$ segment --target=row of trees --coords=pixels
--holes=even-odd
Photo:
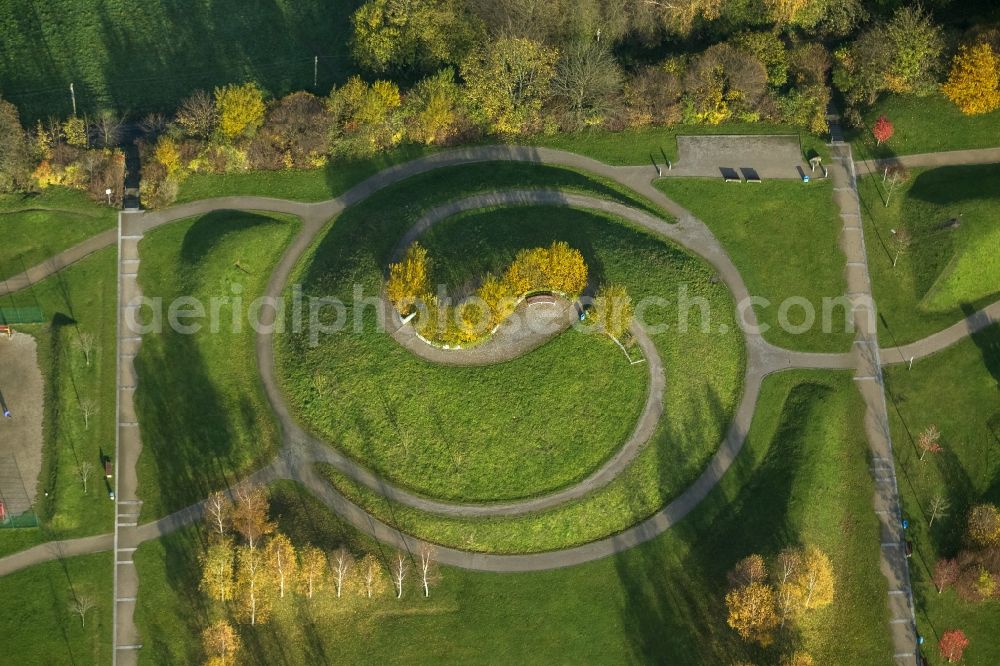
[[[312,545],[297,548],[287,536],[278,531],[269,516],[269,501],[266,488],[244,483],[233,490],[233,499],[221,492],[211,494],[205,504],[205,521],[210,540],[201,557],[201,590],[211,600],[231,605],[236,621],[253,626],[268,622],[276,605],[288,597],[299,596],[310,600],[322,593],[340,599],[350,596],[372,599],[383,597],[391,590],[395,598],[403,598],[409,579],[416,577],[423,596],[430,596],[431,587],[440,580],[433,547],[423,546],[416,558],[399,551],[386,563],[372,553],[367,553],[358,560],[345,546],[328,553]],[[239,646],[235,631],[224,621],[208,627],[203,637],[207,652],[221,664],[234,655]]]
[[[588,270],[581,253],[564,242],[557,241],[547,248],[522,249],[501,276],[487,275],[472,296],[453,305],[450,300],[431,293],[430,262],[426,249],[415,242],[407,250],[402,260],[389,266],[389,275],[386,287],[388,298],[402,315],[418,314],[415,325],[422,336],[434,342],[449,345],[469,344],[486,336],[511,315],[523,296],[534,291],[553,291],[575,299],[587,285]]]

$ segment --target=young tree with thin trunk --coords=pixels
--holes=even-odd
[[[80,617],[81,623],[81,627],[85,629],[85,622],[86,614],[95,607],[95,603],[92,597],[86,594],[74,594],[69,606],[69,611]]]
[[[82,461],[78,466],[78,475],[82,483],[84,495],[88,493],[88,484],[89,478],[93,471],[93,464],[88,461]]]
[[[744,587],[753,583],[761,583],[766,581],[767,575],[766,565],[763,557],[758,554],[751,554],[736,563],[728,575],[729,582],[732,587]]]
[[[930,512],[929,527],[932,526],[934,521],[938,518],[943,518],[947,516],[947,513],[950,507],[950,501],[943,495],[940,494],[931,499],[929,506]]]
[[[396,598],[400,599],[403,594],[404,583],[409,570],[409,566],[406,557],[402,551],[397,551],[392,564],[392,576],[393,582],[396,592]]]
[[[967,538],[975,548],[987,548],[993,546],[1000,545],[1000,510],[992,504],[985,503],[973,506],[968,515],[967,522]]]
[[[873,135],[879,145],[891,138],[894,132],[894,128],[892,123],[886,116],[882,115],[877,119],[872,128]]]
[[[298,569],[298,562],[295,549],[289,538],[283,534],[277,532],[267,543],[265,550],[265,560],[276,582],[280,599],[285,597],[286,584],[290,584],[295,579]]]
[[[961,629],[956,629],[945,632],[941,637],[939,644],[939,650],[941,657],[949,663],[953,663],[961,660],[965,650],[969,644],[969,640]]]
[[[359,566],[364,593],[369,599],[382,594],[386,591],[387,585],[384,567],[377,557],[371,553],[367,553],[361,560]]]
[[[234,552],[233,543],[226,539],[220,539],[209,545],[201,556],[202,575],[201,584],[202,590],[208,594],[210,598],[219,601],[227,601],[233,598]]]
[[[202,641],[206,654],[214,661],[209,662],[221,666],[231,666],[236,663],[236,656],[240,648],[240,639],[234,628],[227,622],[220,619],[202,632]]]
[[[927,453],[938,453],[943,450],[939,442],[941,433],[935,425],[930,425],[918,435],[917,446],[921,453],[919,460],[923,461]]]
[[[832,603],[834,592],[834,577],[829,557],[822,551],[814,546],[805,548],[802,558],[802,565],[800,573],[797,577],[797,583],[802,591],[803,609],[813,609],[823,607]]]
[[[315,592],[319,590],[322,584],[328,565],[327,557],[322,550],[314,546],[307,546],[300,551],[301,564],[300,569],[300,577],[301,585],[308,598],[312,599]]]
[[[440,580],[440,575],[436,560],[437,551],[433,545],[424,542],[420,549],[420,566],[421,580],[425,597],[429,597],[429,589],[430,585]]]
[[[232,515],[233,528],[243,537],[251,550],[255,550],[259,545],[263,537],[273,532],[275,528],[274,523],[268,520],[269,503],[266,489],[261,486],[248,484],[243,484],[234,489],[235,503]]]
[[[89,422],[91,419],[98,411],[98,406],[96,402],[88,398],[85,398],[79,401],[79,408],[84,419],[85,423],[85,429],[89,430]]]
[[[350,552],[343,546],[342,546],[333,553],[331,561],[337,599],[341,597],[344,586],[348,579],[348,576],[354,565],[354,559]]]
[[[232,503],[226,494],[217,491],[209,495],[205,502],[205,520],[214,538],[219,539],[225,539],[232,523],[233,507]]]
[[[90,332],[82,332],[75,342],[76,346],[83,354],[85,358],[85,363],[88,368],[91,364],[91,357],[96,345],[95,337]]]
[[[271,607],[271,595],[267,583],[266,569],[267,565],[261,550],[248,545],[238,548],[237,591],[238,615],[242,621],[247,622],[254,626],[258,623],[264,623],[269,619]]]
[[[773,577],[776,584],[776,597],[778,609],[781,620],[781,627],[789,619],[797,613],[801,604],[801,598],[796,587],[792,582],[799,572],[802,566],[802,552],[795,548],[786,548],[780,552],[776,559]]]
[[[957,560],[953,559],[941,558],[935,565],[932,577],[933,582],[939,594],[943,593],[943,590],[952,585],[957,581],[959,574],[959,566]]]

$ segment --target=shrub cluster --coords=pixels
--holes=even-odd
[[[402,315],[417,313],[415,326],[420,335],[434,343],[451,346],[474,344],[485,338],[512,313],[523,297],[534,292],[556,292],[575,300],[587,285],[588,270],[580,252],[564,242],[554,242],[549,248],[522,249],[501,276],[487,275],[473,296],[454,305],[449,299],[431,293],[430,269],[427,251],[416,243],[410,246],[402,261],[390,265],[386,291],[389,299]]]

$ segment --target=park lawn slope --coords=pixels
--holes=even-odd
[[[407,583],[403,599],[336,600],[328,589],[311,602],[298,597],[282,602],[268,625],[240,628],[248,663],[319,663],[331,659],[348,663],[663,663],[680,664],[777,663],[793,641],[820,663],[876,664],[891,661],[884,580],[878,570],[878,527],[871,509],[872,486],[867,470],[861,401],[848,374],[794,372],[768,377],[747,446],[718,487],[681,523],[652,541],[613,557],[569,568],[521,574],[491,574],[446,567],[427,600],[420,596],[415,583]],[[834,604],[807,617],[798,635],[783,636],[771,649],[763,650],[745,644],[725,623],[726,572],[742,557],[754,551],[771,556],[787,545],[814,543],[830,554],[837,580]],[[200,600],[196,559],[201,546],[198,530],[191,528],[143,545],[135,556],[144,585],[136,616],[149,648],[139,654],[145,664],[191,663],[201,658],[197,636],[222,611]],[[298,547],[309,543],[330,550],[344,543],[358,557],[369,550],[388,560],[393,551],[370,541],[332,515],[303,488],[285,482],[272,486],[272,514]]]
[[[1000,504],[1000,456],[996,445],[1000,424],[1000,326],[995,325],[956,345],[915,363],[910,370],[904,364],[886,369],[886,385],[903,510],[910,521],[909,537],[913,540],[916,552],[911,570],[918,624],[928,640],[927,654],[937,656],[936,642],[941,632],[960,627],[971,641],[965,660],[971,664],[1000,664],[1000,644],[996,639],[996,627],[1000,625],[1000,602],[971,603],[961,600],[952,588],[939,595],[929,577],[935,563],[940,557],[953,557],[961,548],[965,519],[971,505],[981,502]],[[941,430],[942,453],[929,453],[922,462],[915,443],[920,432],[933,423]],[[929,502],[939,494],[951,503],[946,515],[929,526]]]
[[[29,665],[62,664],[108,664],[112,658],[112,616],[114,600],[110,582],[113,569],[113,555],[108,553],[73,557],[39,564],[0,578],[0,628],[4,634],[3,663]],[[84,615],[84,622],[68,608],[73,598],[90,597],[94,607]]]
[[[25,290],[2,298],[3,307],[39,308],[46,320],[45,324],[15,325],[15,329],[35,336],[45,390],[43,420],[44,447],[35,507],[42,527],[38,530],[0,531],[0,552],[19,550],[43,541],[79,537],[113,530],[114,504],[107,498],[110,488],[104,479],[102,456],[114,454],[116,343],[115,313],[117,300],[115,248],[105,248]],[[85,334],[93,337],[94,345],[89,366],[79,344]],[[83,401],[92,401],[96,409],[86,428],[80,406]],[[80,470],[88,462],[92,467],[86,495],[80,477]]]
[[[1000,142],[1000,110],[985,114],[965,115],[941,93],[921,97],[910,95],[884,95],[864,115],[865,129],[849,131],[848,135],[855,152],[855,159],[887,158],[891,156],[958,150],[998,147]],[[884,115],[893,123],[894,132],[892,137],[880,146],[876,146],[869,130],[878,118]]]
[[[913,170],[909,179],[893,187],[888,207],[883,204],[888,191],[880,176],[874,175],[861,179],[858,184],[864,214],[869,222],[865,229],[874,296],[884,320],[880,320],[882,344],[887,345],[906,344],[942,329],[1000,297],[1000,227],[995,223],[1000,217],[1000,165],[971,165]],[[902,229],[911,239],[902,245],[897,238]],[[947,227],[951,220],[958,220],[957,228]]]
[[[115,209],[95,203],[81,192],[53,186],[38,193],[18,195],[0,195],[0,233],[4,241],[0,244],[0,278],[6,278],[24,271],[104,230],[112,228],[116,224],[117,216]]]
[[[141,265],[139,280],[145,297],[162,299],[162,332],[145,333],[135,365],[139,378],[135,399],[144,446],[137,465],[144,520],[158,517],[204,498],[209,492],[229,484],[272,458],[278,447],[278,433],[258,380],[250,305],[261,294],[284,249],[298,227],[296,217],[229,211],[220,211],[170,224],[147,234],[140,245]],[[181,319],[182,324],[201,323],[201,329],[191,335],[180,332],[168,324],[168,306],[179,297],[198,298],[209,318],[199,320]],[[217,331],[212,331],[212,299],[218,299]]]
[[[656,181],[656,187],[689,210],[707,225],[727,251],[744,278],[750,295],[766,298],[769,305],[755,305],[759,322],[768,328],[762,333],[768,341],[780,346],[801,351],[836,352],[850,349],[854,333],[845,331],[845,322],[851,318],[843,301],[830,310],[832,316],[824,317],[824,298],[844,300],[846,284],[843,274],[845,258],[838,244],[842,223],[832,199],[832,185],[823,179],[804,185],[800,182],[771,180],[753,186],[739,186],[716,179],[685,178],[679,179],[668,178]],[[797,327],[806,327],[808,320],[802,299],[808,302],[815,316],[815,322],[803,332],[795,332]],[[788,303],[785,319],[792,327],[781,326],[783,303]]]

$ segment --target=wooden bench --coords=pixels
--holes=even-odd
[[[13,330],[11,326],[7,325],[0,325],[0,334],[6,334],[8,338],[12,338]]]

